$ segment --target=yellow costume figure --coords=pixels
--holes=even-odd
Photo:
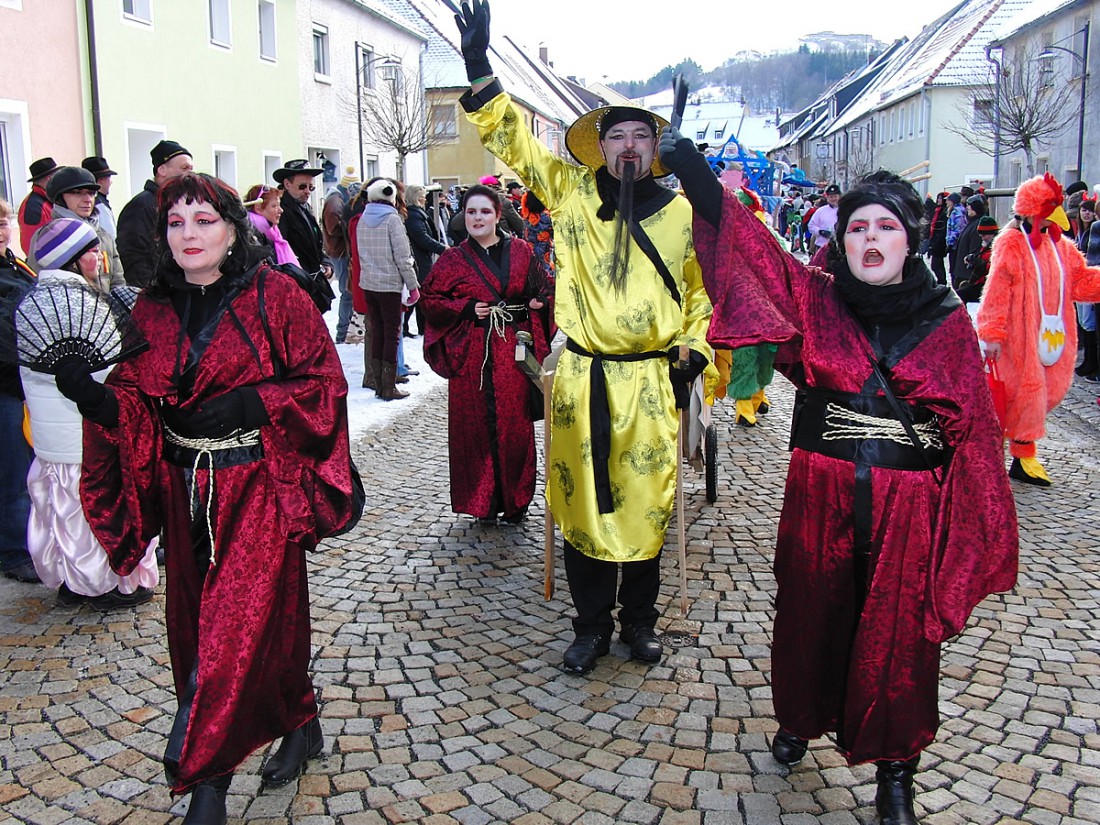
[[[615,249],[611,223],[596,217],[601,204],[594,170],[558,159],[524,127],[522,116],[503,92],[467,116],[477,127],[487,149],[507,164],[550,210],[555,225],[555,253],[557,258],[555,320],[570,340],[589,353],[615,356],[666,351],[684,344],[709,359],[711,350],[705,339],[711,313],[691,239],[691,206],[678,195],[656,213],[638,220],[676,281],[682,302],[677,302],[651,262],[631,238],[625,289],[621,293],[610,286],[608,274]],[[599,513],[594,476],[589,415],[591,357],[567,349],[558,363],[553,390],[547,499],[565,539],[587,556],[621,563],[653,558],[661,549],[673,505],[675,488],[677,416],[666,358],[603,362],[611,417],[611,455],[608,463],[614,511]]]

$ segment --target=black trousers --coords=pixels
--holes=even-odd
[[[659,614],[655,606],[660,584],[660,553],[650,560],[621,563],[605,561],[586,556],[566,541],[564,545],[564,556],[567,578],[577,616],[572,622],[576,635],[598,634],[610,637],[614,630],[612,611],[616,602],[616,587],[618,584],[619,620],[621,627],[638,626],[654,627]],[[620,566],[622,570],[621,585],[618,580]]]

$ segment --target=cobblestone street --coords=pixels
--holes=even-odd
[[[691,613],[679,616],[674,528],[666,545],[659,631],[685,634],[686,646],[668,650],[657,667],[630,662],[618,640],[589,677],[568,676],[559,666],[570,637],[568,595],[559,556],[556,598],[543,601],[542,489],[524,526],[485,527],[449,512],[444,391],[355,446],[368,493],[368,509],[355,534],[328,542],[311,560],[314,666],[326,746],[301,779],[280,790],[258,793],[262,751],[241,766],[229,794],[230,822],[365,825],[372,823],[687,823],[753,825],[865,824],[874,822],[874,766],[847,767],[829,740],[814,741],[804,762],[790,771],[774,762],[767,747],[775,730],[769,684],[773,582],[771,558],[787,460],[786,446],[793,393],[781,378],[770,390],[774,410],[754,429],[733,427],[731,401],[717,404],[720,468],[718,503],[706,504],[702,472],[685,470]],[[1039,452],[1056,484],[1047,490],[1013,483],[1021,519],[1022,566],[1016,592],[983,602],[965,633],[944,647],[940,731],[917,773],[917,809],[926,825],[1020,823],[1075,825],[1100,822],[1100,555],[1100,462],[1096,387],[1077,380],[1068,400],[1051,418]],[[161,823],[179,820],[188,801],[169,796],[159,761],[175,708],[165,640],[163,583],[152,604],[111,614],[58,605],[52,590],[3,580],[0,594],[0,820],[39,823]]]

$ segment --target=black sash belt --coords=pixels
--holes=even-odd
[[[512,308],[507,310],[511,316],[511,320],[502,321],[505,325],[512,326],[528,320],[529,316],[529,309],[525,307],[521,309]],[[484,318],[475,318],[474,326],[484,328],[491,326],[491,319],[489,315]]]
[[[914,428],[929,435],[931,443],[924,444],[923,456],[901,425],[889,400],[883,396],[826,391],[812,388],[796,392],[790,446],[855,463],[854,506],[854,572],[856,583],[856,615],[860,615],[867,590],[872,544],[872,467],[924,472],[944,465],[949,461],[950,453],[937,426],[927,427],[935,421],[935,415],[926,408],[914,405],[904,405]],[[892,437],[868,437],[860,434],[861,428],[869,434],[878,431],[875,422],[864,417],[876,419],[893,430]]]
[[[594,480],[599,513],[609,513],[614,511],[608,464],[611,456],[611,417],[603,361],[634,362],[668,357],[668,353],[663,351],[620,354],[600,354],[589,352],[571,339],[567,339],[566,347],[569,351],[593,359],[590,374],[590,406],[589,411]]]

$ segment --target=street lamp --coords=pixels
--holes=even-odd
[[[1048,46],[1038,55],[1039,59],[1053,59],[1055,50],[1064,52],[1081,61],[1081,87],[1078,138],[1077,165],[1078,180],[1084,180],[1083,167],[1083,150],[1087,85],[1089,44],[1090,21],[1085,21],[1082,29],[1078,30],[1074,35],[1083,34],[1083,54],[1079,54],[1071,49],[1054,45]]]
[[[373,55],[366,57],[369,53],[363,48],[363,44],[356,42],[356,92],[358,131],[359,164],[360,174],[366,179],[363,131],[363,120],[362,91],[364,87],[373,88],[374,84],[366,81],[366,73],[376,67],[381,74],[383,81],[396,83],[400,72],[401,64],[397,58],[391,55]]]

